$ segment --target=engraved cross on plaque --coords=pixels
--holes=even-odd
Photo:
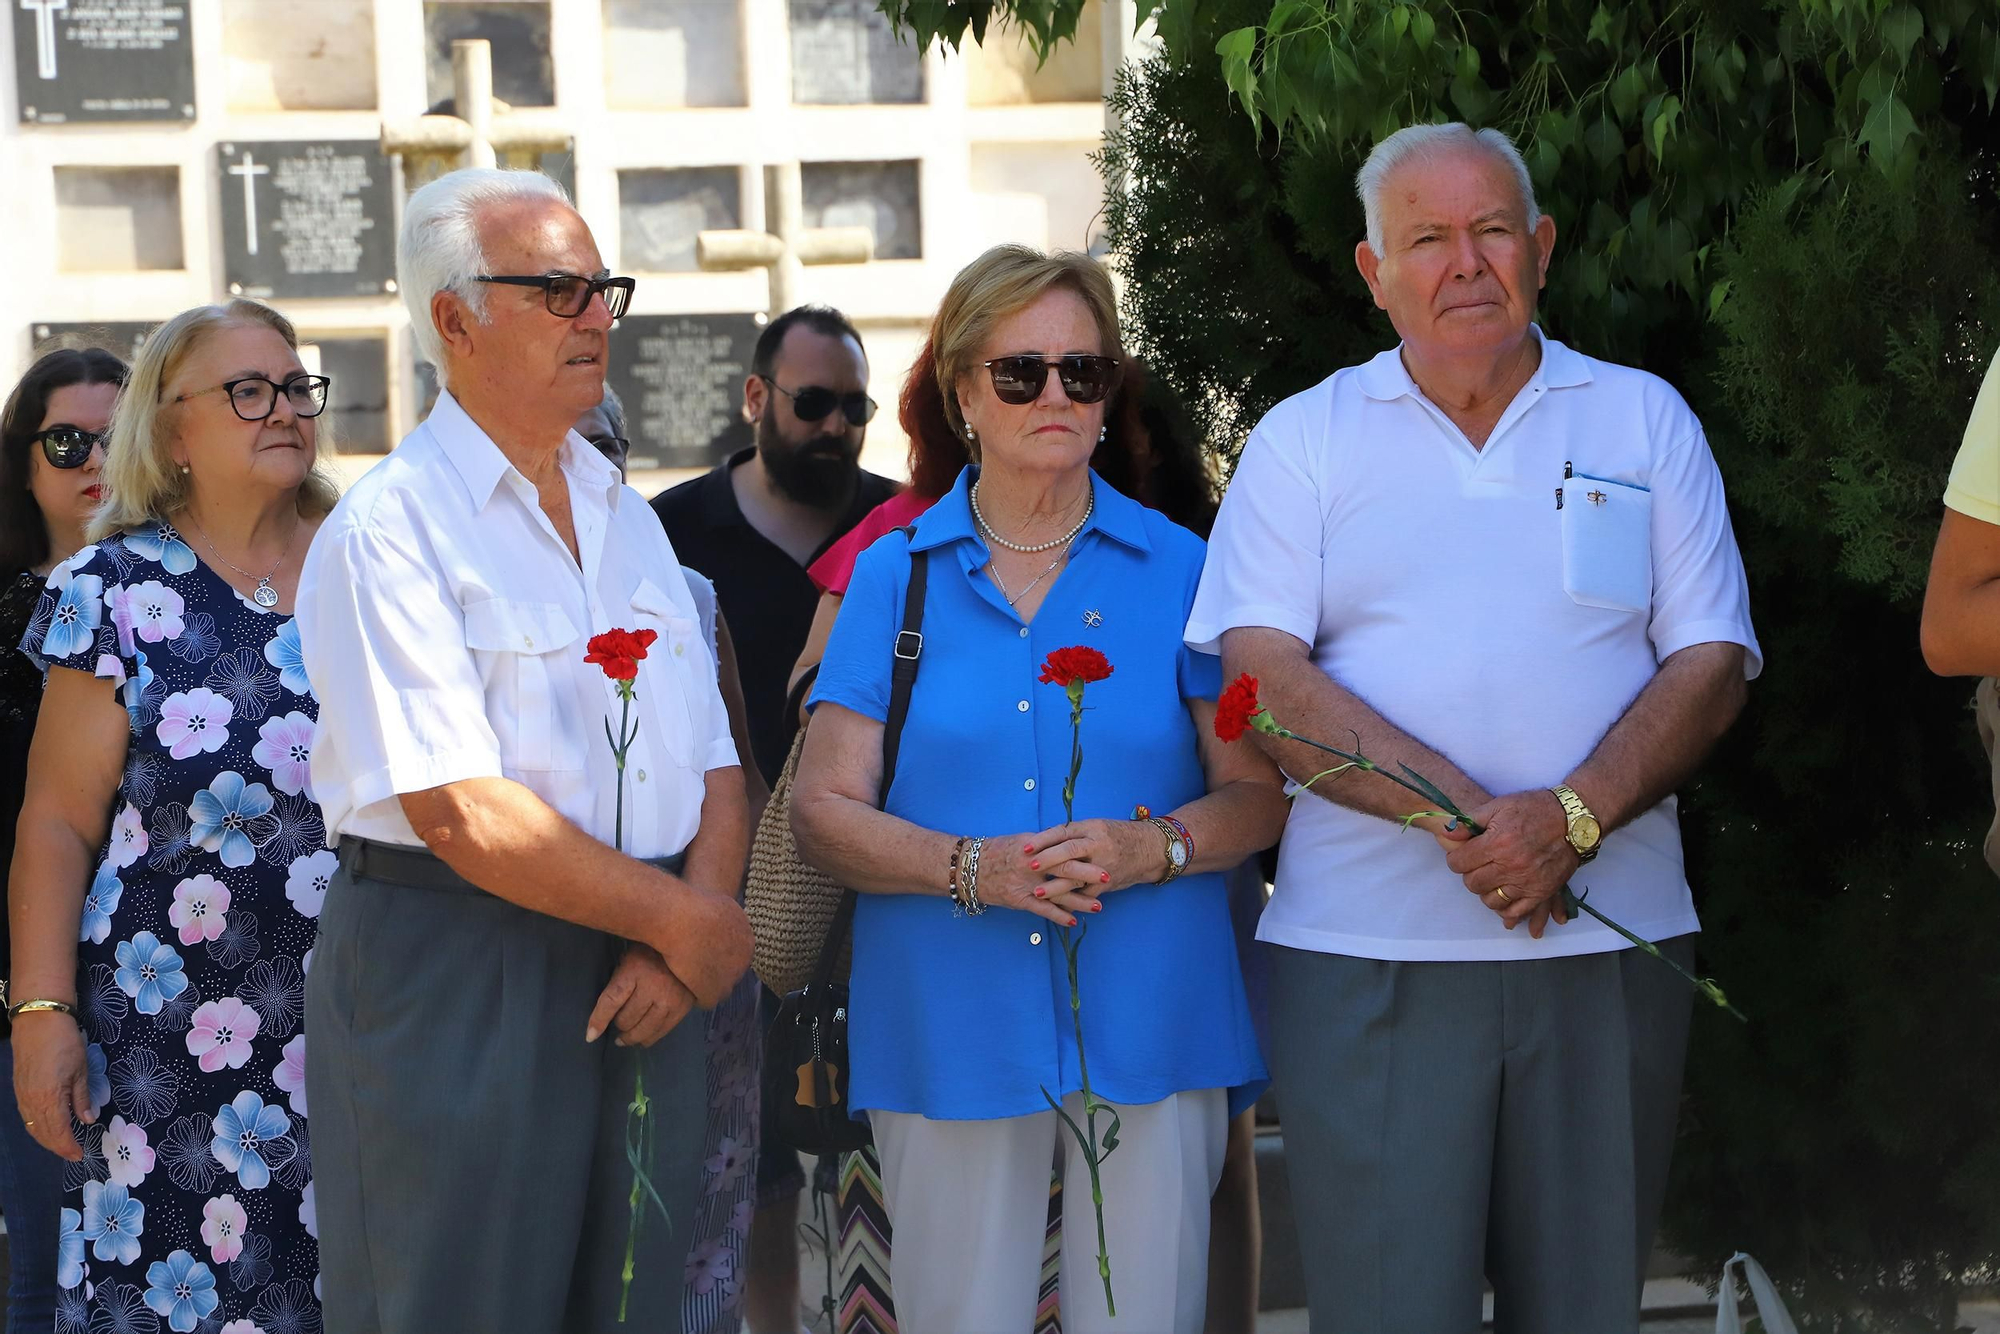
[[[244,209],[247,254],[255,256],[259,253],[259,243],[256,210],[255,178],[260,175],[270,174],[271,167],[267,164],[256,164],[250,150],[245,148],[238,163],[227,168],[227,173],[241,178],[243,183]],[[231,152],[234,146],[225,146],[224,153]]]
[[[806,229],[803,224],[801,171],[798,162],[768,165],[764,168],[766,231],[714,230],[699,232],[696,241],[697,264],[704,270],[719,271],[766,268],[769,275],[768,311],[775,316],[796,306],[805,264],[866,263],[873,257],[873,231],[863,226]]]
[[[58,77],[56,12],[68,10],[68,0],[20,0],[21,9],[36,12],[38,72],[39,78],[48,82]]]

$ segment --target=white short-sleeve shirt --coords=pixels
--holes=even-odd
[[[502,776],[517,781],[607,845],[615,840],[617,773],[606,731],[620,726],[621,701],[600,667],[584,662],[588,638],[611,628],[654,630],[658,636],[636,678],[635,723],[624,783],[624,850],[639,857],[667,857],[684,849],[697,831],[707,770],[737,764],[707,636],[672,547],[651,508],[586,441],[572,432],[561,451],[582,568],[539,508],[534,488],[447,392],[424,423],[345,495],[315,537],[301,579],[296,613],[306,666],[320,709],[312,777],[331,843],[344,834],[409,845],[420,844],[395,798],[459,780]]]
[[[1213,652],[1231,627],[1275,627],[1310,645],[1315,664],[1394,724],[1448,757],[1494,795],[1555,786],[1583,762],[1673,652],[1708,641],[1745,645],[1750,677],[1762,668],[1721,479],[1697,419],[1671,386],[1648,373],[1586,357],[1544,336],[1541,365],[1480,450],[1415,386],[1395,348],[1277,405],[1251,434],[1220,511],[1186,640]],[[1387,960],[1509,960],[1616,950],[1626,942],[1588,917],[1532,938],[1524,928],[1511,932],[1453,875],[1431,836],[1302,793],[1289,815],[1274,895],[1260,923],[1259,938],[1296,948]],[[1660,940],[1699,929],[1683,869],[1676,803],[1670,798],[1606,838],[1601,854],[1572,881],[1596,906],[1644,938]]]

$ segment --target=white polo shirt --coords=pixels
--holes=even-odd
[[[1744,644],[1750,677],[1762,668],[1721,479],[1698,421],[1669,384],[1641,371],[1588,358],[1544,337],[1542,363],[1480,450],[1423,395],[1393,348],[1277,405],[1252,432],[1223,503],[1185,638],[1211,652],[1231,627],[1273,627],[1310,644],[1315,664],[1397,726],[1441,752],[1494,795],[1560,784],[1593,750],[1671,653],[1706,641]],[[1451,873],[1433,837],[1302,793],[1289,816],[1274,894],[1260,924],[1259,938],[1302,949],[1389,960],[1510,960],[1615,950],[1627,944],[1587,916],[1533,940],[1525,929],[1510,931]],[[1699,929],[1684,875],[1675,801],[1670,798],[1606,838],[1601,854],[1572,883],[1596,906],[1641,936],[1658,941]]]
[[[594,448],[572,431],[561,452],[582,569],[538,505],[535,489],[447,392],[424,423],[345,495],[314,539],[301,580],[296,609],[305,663],[320,709],[311,773],[331,844],[343,833],[409,846],[420,844],[395,797],[465,779],[502,776],[520,782],[596,839],[614,842],[616,773],[606,729],[619,728],[621,702],[600,667],[584,662],[587,639],[610,628],[653,629],[659,636],[635,681],[637,735],[628,754],[623,847],[634,856],[660,858],[683,850],[698,828],[707,770],[737,764],[708,641],[678,561],[655,513]]]

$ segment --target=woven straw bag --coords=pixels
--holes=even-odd
[[[781,996],[805,987],[811,979],[845,888],[801,859],[791,827],[791,795],[806,729],[800,728],[758,824],[751,847],[744,902],[755,936],[752,967],[766,986]],[[850,974],[851,939],[842,943],[834,971],[835,979],[844,982]]]

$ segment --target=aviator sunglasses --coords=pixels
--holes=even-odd
[[[981,363],[989,372],[996,397],[1002,402],[1012,405],[1024,405],[1037,401],[1045,388],[1050,368],[1054,367],[1066,396],[1076,404],[1094,404],[1102,401],[1117,383],[1119,363],[1115,359],[1097,355],[1069,355],[1053,358],[1024,354],[998,358]]]
[[[40,443],[45,458],[52,467],[66,470],[81,467],[88,461],[95,447],[107,438],[105,434],[87,431],[71,425],[58,425],[37,433],[30,440]]]
[[[867,426],[879,407],[868,395],[859,391],[843,394],[822,386],[808,386],[795,391],[785,389],[768,376],[758,375],[773,389],[792,400],[794,412],[800,421],[809,423],[822,421],[838,406],[852,427]]]

